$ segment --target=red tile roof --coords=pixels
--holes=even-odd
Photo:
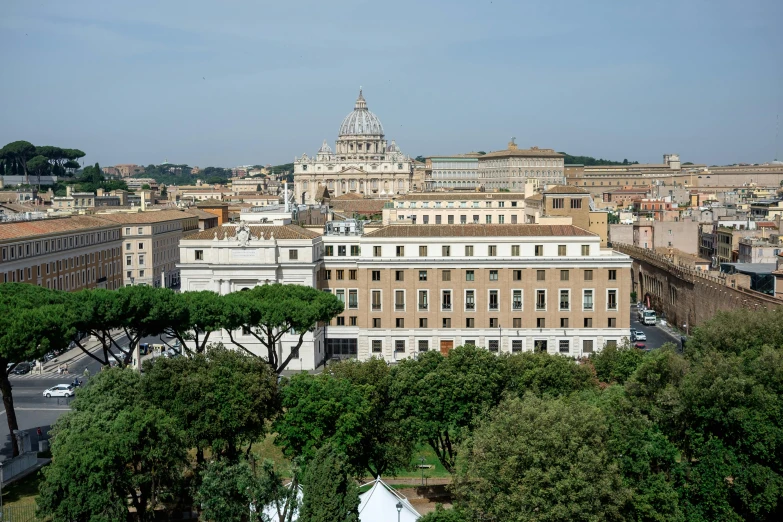
[[[98,217],[90,216],[72,216],[60,218],[51,218],[38,220],[0,223],[0,240],[9,239],[31,238],[55,234],[61,234],[113,228],[118,228],[118,224]]]

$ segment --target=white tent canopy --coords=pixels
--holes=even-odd
[[[400,504],[402,508],[399,514],[399,522],[416,522],[421,516],[412,506],[405,497],[398,493],[378,477],[375,481],[369,483],[373,486],[367,491],[359,495],[360,502],[359,509],[359,521],[364,522],[396,522],[398,518],[397,504]]]

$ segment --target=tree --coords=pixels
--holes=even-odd
[[[35,146],[26,141],[15,141],[4,146],[0,151],[0,156],[7,162],[16,167],[16,172],[24,176],[24,183],[29,184],[27,165],[28,160],[32,159],[36,154]]]
[[[296,478],[290,487],[284,486],[281,474],[276,470],[272,461],[268,460],[264,461],[258,477],[255,473],[253,467],[245,460],[233,463],[222,460],[216,460],[209,463],[205,470],[201,472],[201,482],[194,499],[197,505],[203,506],[203,519],[222,522],[244,521],[250,505],[260,512],[264,506],[275,505],[279,522],[291,522],[297,509],[297,483]]]
[[[391,405],[403,430],[408,430],[420,440],[430,445],[446,469],[453,472],[459,444],[470,431],[481,414],[498,403],[505,387],[505,371],[503,361],[493,354],[483,349],[472,346],[461,346],[452,350],[445,357],[438,352],[428,352],[421,354],[417,360],[403,360],[392,370]]]
[[[505,361],[507,376],[507,389],[520,397],[531,391],[539,396],[546,395],[557,396],[569,394],[576,391],[595,389],[598,383],[591,366],[582,364],[575,364],[572,358],[544,353],[525,352],[508,356]]]
[[[185,463],[186,455],[176,423],[166,412],[146,403],[140,391],[138,373],[125,369],[112,369],[100,373],[91,379],[83,392],[94,386],[101,388],[101,393],[80,393],[72,404],[73,410],[60,419],[53,428],[52,449],[52,463],[43,470],[44,479],[40,486],[40,495],[37,500],[40,515],[49,517],[55,522],[125,520],[128,516],[128,498],[136,512],[137,519],[143,522],[153,519],[154,507],[166,499],[167,493],[181,478]]]
[[[599,380],[608,383],[624,383],[636,370],[641,363],[644,357],[644,352],[632,346],[626,341],[622,346],[613,346],[607,345],[599,352],[591,355],[590,361],[595,368]]]
[[[598,408],[575,399],[541,399],[529,394],[523,399],[515,398],[505,401],[481,422],[460,452],[454,486],[469,519],[511,522],[534,520],[566,521],[623,520],[621,509],[630,494],[623,486],[619,469],[606,448],[606,420]]]
[[[437,504],[435,510],[420,518],[417,522],[468,522],[468,519],[463,511],[458,507],[454,507],[450,509],[445,509],[442,504]]]
[[[163,333],[173,319],[174,311],[183,311],[176,307],[177,299],[174,291],[164,288],[157,288],[141,285],[124,287],[117,290],[96,289],[92,290],[84,290],[70,294],[70,305],[69,310],[74,326],[77,330],[93,336],[102,344],[102,355],[94,354],[86,348],[82,340],[77,340],[77,345],[90,357],[105,366],[109,366],[113,358],[121,366],[132,358],[135,349],[142,338]],[[123,337],[127,338],[127,343],[119,342]]]
[[[213,456],[220,456],[236,462],[241,447],[258,441],[266,433],[267,423],[279,410],[276,386],[276,377],[262,360],[219,346],[212,346],[205,352],[192,356],[158,360],[153,364],[145,364],[145,375],[141,385],[144,396],[156,406],[166,411],[175,418],[182,429],[185,443],[188,447],[196,449],[198,461],[202,461],[204,448],[211,448]]]
[[[415,161],[422,163],[426,162],[426,158],[423,156],[420,155],[415,157]]]
[[[313,460],[308,466],[305,475],[303,486],[304,493],[302,507],[298,518],[299,522],[358,522],[358,510],[359,502],[357,485],[348,477],[349,469],[346,457],[337,451],[331,445],[327,445],[318,451]]]
[[[75,333],[68,318],[65,294],[33,285],[18,283],[6,283],[0,285],[0,389],[1,390],[10,434],[19,428],[16,418],[11,384],[8,377],[15,364],[22,361],[40,359],[46,353],[54,349],[65,348]],[[19,454],[16,438],[10,437],[14,456]]]
[[[151,190],[151,188],[149,184],[143,184],[141,188],[143,190]]]
[[[717,312],[710,320],[695,328],[688,340],[685,351],[689,358],[708,351],[739,354],[747,352],[756,354],[764,345],[775,346],[783,346],[783,309],[777,307],[771,310],[750,310],[742,309],[730,312],[722,311]]]
[[[49,162],[48,158],[42,155],[38,155],[29,160],[27,164],[28,171],[37,177],[37,184],[40,191],[40,179],[42,175],[47,175],[51,170],[52,166]]]
[[[276,283],[257,287],[247,291],[234,292],[223,297],[225,305],[225,313],[222,327],[227,330],[232,343],[250,354],[255,355],[252,351],[236,340],[233,333],[240,329],[247,332],[267,350],[266,360],[277,374],[284,370],[292,359],[297,357],[306,334],[314,329],[320,323],[327,323],[334,317],[343,311],[343,303],[332,294],[307,286],[293,284],[285,285]],[[279,344],[286,333],[299,336],[296,344],[291,346],[288,356],[284,358]]]
[[[164,332],[168,335],[177,339],[186,350],[200,353],[204,352],[212,333],[221,329],[226,305],[222,296],[212,291],[193,291],[191,292],[174,293],[171,297],[170,304],[167,308],[168,315]]]

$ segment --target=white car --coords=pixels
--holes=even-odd
[[[636,341],[647,341],[646,334],[640,330],[637,330],[635,336]]]
[[[74,389],[72,385],[68,384],[59,384],[48,389],[43,392],[43,395],[48,398],[53,397],[74,397]]]

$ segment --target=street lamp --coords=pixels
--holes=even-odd
[[[400,522],[400,516],[403,505],[402,505],[401,501],[398,501],[397,505],[396,503],[396,507],[398,514],[398,522]]]

